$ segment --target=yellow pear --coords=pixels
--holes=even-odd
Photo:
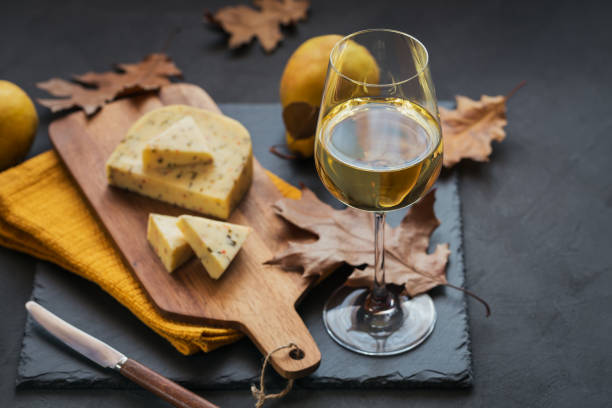
[[[21,88],[14,84],[4,80],[0,80],[0,171],[16,164],[24,158],[31,146],[38,126],[38,117],[34,105],[29,97]]]
[[[280,83],[280,100],[283,108],[294,102],[303,102],[315,107],[320,107],[327,72],[330,54],[335,44],[344,37],[338,35],[325,35],[312,38],[301,44],[291,56],[286,65]],[[372,83],[378,83],[379,70],[376,61],[365,47],[352,42],[343,56],[342,73],[351,78],[361,78],[365,81]],[[286,130],[286,142],[290,151],[303,157],[312,157],[314,148],[314,134],[308,137],[296,137]]]

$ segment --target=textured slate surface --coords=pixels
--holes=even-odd
[[[186,357],[179,354],[164,340],[155,334],[99,288],[51,264],[40,262],[37,267],[33,297],[42,304],[75,325],[107,342],[129,356],[192,388],[245,388],[256,379],[262,358],[249,340],[244,340],[211,353]],[[322,305],[335,287],[341,283],[345,275],[341,272],[311,292],[298,309],[322,351],[323,358],[320,368],[311,376],[299,381],[300,386],[310,388],[360,388],[467,387],[472,381],[468,326],[464,294],[451,289],[437,289],[432,292],[438,313],[438,321],[432,336],[416,350],[399,356],[384,358],[365,357],[350,352],[335,344],[324,331],[321,316]],[[113,372],[100,368],[58,342],[27,318],[17,382],[22,388],[89,388],[130,388],[134,386]],[[221,106],[225,113],[242,121],[251,132],[254,142],[255,154],[265,167],[294,183],[303,182],[329,203],[340,206],[325,190],[318,179],[311,162],[285,162],[268,153],[266,148],[281,139],[283,130],[280,118],[280,107],[275,104],[230,104]],[[436,213],[443,223],[434,234],[432,243],[450,242],[452,253],[447,271],[450,283],[464,285],[463,255],[460,208],[456,177],[445,175],[438,183]],[[389,217],[390,224],[397,224],[404,213],[399,210]]]

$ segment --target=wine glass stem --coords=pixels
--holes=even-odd
[[[385,220],[386,216],[384,212],[376,212],[374,215],[375,251],[375,271],[374,282],[368,304],[368,308],[380,310],[392,306],[389,302],[389,293],[387,289],[385,280],[384,259],[385,255],[384,244],[384,236]]]

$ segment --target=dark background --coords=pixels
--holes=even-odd
[[[479,406],[590,407],[609,406],[612,402],[612,274],[612,161],[612,110],[610,103],[612,60],[612,2],[459,1],[314,1],[309,20],[289,32],[278,51],[266,56],[256,44],[235,52],[227,51],[223,35],[204,26],[200,18],[205,7],[214,10],[225,2],[133,1],[98,2],[20,1],[0,3],[0,78],[17,83],[33,96],[45,96],[33,83],[55,76],[63,77],[91,70],[104,71],[112,62],[136,62],[149,52],[159,51],[174,28],[182,28],[167,50],[185,74],[186,80],[203,86],[219,102],[276,102],[281,71],[291,52],[307,37],[332,33],[346,34],[367,27],[387,27],[409,32],[423,41],[430,51],[432,72],[440,100],[450,99],[458,93],[473,97],[506,93],[522,80],[529,82],[509,103],[508,139],[496,147],[490,164],[462,163],[458,169],[460,173],[468,287],[490,301],[494,314],[487,320],[480,305],[470,302],[470,319],[474,365],[474,387],[468,390],[354,391],[295,391],[275,406],[300,407],[386,407],[390,406],[447,407]],[[35,259],[0,248],[0,407],[148,407],[167,405],[141,390],[15,391],[14,380],[25,315],[23,304],[30,294]],[[252,406],[251,396],[247,392],[209,392],[205,395],[223,407]],[[41,127],[32,153],[48,148],[46,128],[52,116],[40,107]]]

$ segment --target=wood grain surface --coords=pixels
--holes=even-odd
[[[49,128],[51,141],[89,202],[155,305],[164,316],[180,320],[239,329],[249,336],[264,355],[279,346],[294,342],[305,352],[301,360],[292,359],[287,352],[278,352],[270,359],[275,370],[286,378],[297,378],[307,375],[318,367],[321,356],[318,348],[308,330],[295,310],[295,306],[315,281],[303,279],[301,274],[286,272],[277,267],[262,264],[285,246],[289,237],[296,238],[300,233],[290,228],[274,213],[270,205],[282,197],[256,159],[252,186],[230,218],[230,222],[251,226],[253,231],[221,280],[212,280],[196,258],[169,275],[146,241],[147,216],[152,212],[171,215],[194,214],[190,211],[113,187],[108,187],[104,169],[106,160],[132,124],[146,112],[164,105],[181,103],[219,111],[213,100],[198,86],[187,84],[173,84],[156,93],[115,101],[90,119],[81,112],[76,112],[53,122]]]

